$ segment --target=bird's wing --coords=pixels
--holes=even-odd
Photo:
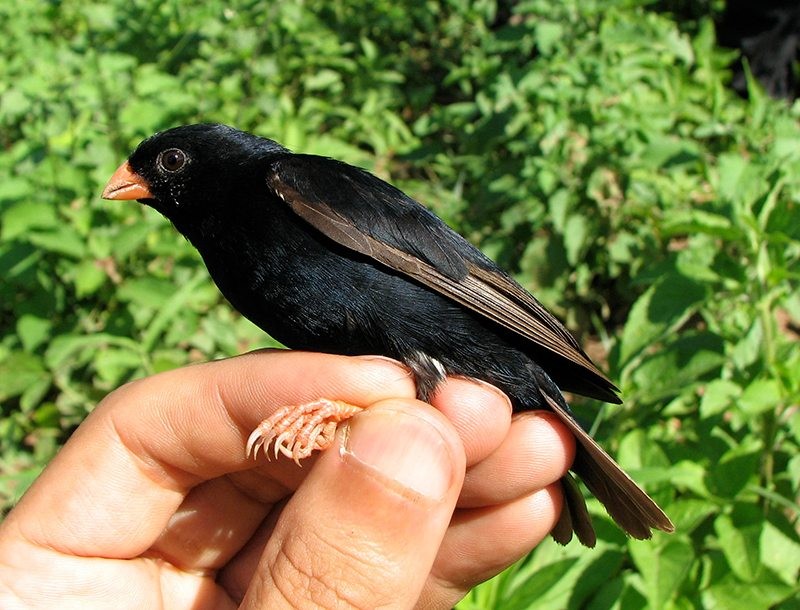
[[[330,239],[408,276],[535,344],[579,367],[582,380],[575,383],[562,383],[563,387],[610,402],[619,402],[614,385],[597,369],[572,336],[538,301],[478,250],[426,208],[394,187],[365,171],[335,160],[311,155],[285,155],[271,162],[267,179],[268,187],[298,215]]]

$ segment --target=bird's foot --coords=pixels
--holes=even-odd
[[[268,446],[272,443],[275,457],[280,453],[294,460],[299,465],[300,460],[310,455],[314,450],[324,450],[332,444],[338,424],[359,412],[363,409],[339,400],[322,399],[298,406],[287,406],[280,409],[259,424],[249,437],[246,446],[247,454],[255,459],[260,449],[269,458]]]

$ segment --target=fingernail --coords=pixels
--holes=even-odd
[[[403,371],[405,375],[411,374],[408,366],[402,362],[389,357],[378,355],[362,355],[360,356],[354,356],[355,359],[389,364]]]
[[[426,420],[408,413],[388,408],[366,410],[350,420],[341,452],[343,459],[354,460],[370,469],[376,476],[401,488],[431,499],[440,500],[444,498],[453,481],[454,465],[449,446],[435,426]]]
[[[366,355],[353,356],[353,358],[361,360],[376,361],[385,362],[390,363],[397,366],[401,368],[407,368],[402,362],[392,358],[386,356],[378,355],[374,355],[368,354]]]

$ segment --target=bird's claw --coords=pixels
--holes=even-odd
[[[256,459],[259,451],[263,451],[269,461],[270,457],[268,448],[272,443],[274,458],[282,454],[300,464],[300,460],[306,458],[316,450],[324,450],[332,444],[338,424],[363,409],[342,401],[322,399],[299,406],[287,406],[280,409],[259,424],[249,437],[246,446],[247,455]]]

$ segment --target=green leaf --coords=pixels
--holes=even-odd
[[[646,432],[637,428],[627,433],[620,441],[616,456],[619,463],[629,470],[637,470],[646,467],[667,467],[671,463],[658,444],[647,438]]]
[[[577,606],[590,598],[601,583],[620,570],[624,556],[618,549],[599,546],[594,553],[588,554],[581,552],[581,547],[571,544],[564,548],[551,541],[542,542],[532,557],[517,564],[514,571],[505,587],[499,592],[495,608],[526,608],[534,606],[537,608],[557,610],[572,604]]]
[[[746,582],[752,582],[758,577],[760,565],[760,553],[759,542],[761,534],[761,529],[760,525],[736,526],[728,515],[719,515],[713,524],[717,535],[717,540],[733,573],[738,577]]]
[[[701,209],[693,208],[689,210],[676,210],[664,223],[664,230],[670,235],[694,235],[698,233],[726,239],[734,239],[740,236],[740,232],[727,216]]]
[[[577,265],[580,261],[582,253],[584,252],[586,240],[589,234],[589,224],[585,217],[581,215],[574,214],[568,217],[564,230],[564,244],[568,262],[572,265]]]
[[[113,255],[116,260],[123,260],[138,248],[145,244],[148,236],[154,229],[147,224],[142,222],[126,226],[121,229],[114,239]]]
[[[684,276],[693,278],[694,280],[714,283],[720,281],[720,276],[714,268],[714,261],[719,255],[719,246],[716,239],[703,235],[690,238],[689,247],[678,253],[676,264],[676,269]]]
[[[162,349],[153,353],[151,359],[151,364],[153,372],[157,373],[175,369],[188,363],[187,351],[179,349],[167,350]]]
[[[114,7],[100,4],[87,4],[81,9],[86,17],[88,25],[94,29],[99,30],[112,30],[117,24]]]
[[[51,228],[57,226],[58,220],[54,208],[50,205],[38,202],[28,201],[17,204],[2,213],[2,231],[1,235],[3,240],[10,240],[26,234],[34,229]]]
[[[105,273],[94,260],[84,260],[75,267],[74,274],[75,272],[74,280],[77,297],[85,297],[94,293],[104,284],[107,278]]]
[[[140,350],[135,350],[111,347],[103,350],[101,357],[95,359],[94,364],[100,378],[109,383],[112,387],[119,384],[123,379],[125,374],[135,370],[142,366],[142,359]]]
[[[796,489],[800,488],[800,453],[791,458],[787,466],[786,471],[794,488]],[[795,418],[798,417],[796,413]]]
[[[0,362],[0,378],[3,382],[0,386],[0,401],[23,394],[30,387],[49,382],[49,375],[39,357],[32,354],[21,352],[13,352]]]
[[[744,369],[756,362],[764,354],[763,337],[763,327],[759,320],[754,320],[750,326],[749,330],[745,336],[735,344],[732,354],[733,361],[739,369]]]
[[[4,91],[0,97],[0,113],[4,116],[21,116],[28,110],[30,102],[28,98],[23,93],[17,89],[9,88]]]
[[[759,414],[768,411],[775,410],[781,403],[781,385],[777,379],[756,379],[747,386],[741,396],[737,403],[740,409],[745,413],[750,416]]]
[[[598,591],[592,600],[590,604],[586,606],[587,610],[645,610],[648,606],[647,601],[635,587],[634,582],[636,579],[629,574],[623,576],[618,576],[606,582]]]
[[[652,356],[646,357],[641,364],[633,371],[631,378],[639,388],[645,388],[650,400],[659,400],[680,394],[720,368],[726,362],[722,338],[709,333],[701,333],[695,334],[686,332],[670,342]]]
[[[29,234],[29,240],[34,244],[43,249],[53,253],[66,256],[75,259],[80,259],[84,257],[86,252],[86,244],[80,236],[72,230],[65,227],[62,227],[45,232],[36,232]]]
[[[178,290],[173,292],[169,298],[163,302],[155,316],[151,321],[143,335],[142,346],[145,352],[151,352],[155,346],[158,338],[186,304],[195,299],[195,293],[202,285],[208,281],[208,276],[203,272],[199,272],[191,279],[182,285]]]
[[[599,589],[619,572],[626,558],[623,552],[615,550],[602,550],[594,555],[581,572],[571,590],[569,601],[571,605],[575,607],[582,606],[586,601],[594,596],[595,592]]]
[[[800,544],[797,539],[797,534],[792,538],[769,522],[765,521],[762,528],[760,540],[756,543],[750,541],[753,547],[761,549],[760,558],[761,562],[779,576],[788,584],[796,586],[800,575]]]
[[[788,585],[777,583],[740,583],[731,578],[724,578],[717,582],[701,593],[704,608],[708,610],[768,610],[775,607],[778,603],[797,592]]]
[[[124,281],[120,286],[117,293],[120,299],[124,301],[130,301],[136,305],[149,310],[162,308],[175,292],[175,284],[173,281],[151,277],[143,277]]]
[[[561,233],[566,233],[566,224],[570,207],[569,192],[567,189],[559,189],[552,194],[548,200],[548,206],[550,211],[550,215],[555,229]]]
[[[739,155],[731,154],[723,154],[719,160],[719,184],[718,189],[721,197],[728,200],[733,200],[739,197],[742,191],[741,186],[741,182],[746,173],[748,163],[746,159]]]
[[[20,408],[22,412],[27,413],[34,411],[50,389],[52,385],[52,380],[50,375],[45,376],[43,375],[32,381],[24,390],[20,396]]]
[[[643,588],[641,592],[647,597],[650,608],[655,609],[665,608],[674,597],[689,572],[694,559],[694,551],[692,545],[685,540],[677,537],[664,538],[665,542],[658,544],[653,540],[642,541],[636,540],[631,540],[628,545],[633,560],[642,577]]]
[[[665,166],[672,166],[695,161],[698,155],[696,146],[692,143],[684,139],[658,134],[652,138],[642,153],[642,161],[654,168],[659,168]]]
[[[578,561],[574,558],[567,558],[541,567],[533,574],[526,578],[522,584],[508,597],[503,602],[512,608],[522,608],[527,607],[534,603],[546,608],[548,598],[552,599],[554,590],[565,573]]]
[[[130,338],[117,336],[106,333],[95,333],[87,335],[60,335],[51,342],[45,354],[45,361],[50,369],[57,369],[70,364],[76,359],[78,353],[89,348],[95,352],[101,352],[109,345],[115,345],[134,350],[140,349],[139,343]]]
[[[541,21],[535,24],[535,36],[536,44],[540,52],[545,56],[552,54],[556,46],[563,38],[563,26],[559,23],[547,21]]]
[[[50,337],[53,325],[51,321],[31,314],[24,314],[17,320],[16,330],[26,352],[33,352],[38,347],[47,341]]]
[[[335,71],[327,69],[323,69],[305,79],[304,84],[305,88],[309,91],[321,90],[325,90],[336,87],[341,87],[341,75]]]
[[[710,497],[710,493],[706,485],[707,472],[704,466],[694,461],[682,460],[673,465],[671,469],[671,479],[674,485],[678,488],[688,489],[701,497]]]
[[[745,487],[750,480],[755,478],[760,460],[762,450],[759,444],[754,441],[742,446],[735,446],[724,454],[709,470],[706,477],[708,487],[717,495],[724,498],[735,498]]]
[[[649,288],[633,305],[622,333],[620,359],[623,364],[628,362],[647,347],[654,344],[679,325],[691,314],[696,306],[705,297],[705,287],[679,274],[669,274]]]
[[[692,498],[682,498],[671,502],[668,506],[664,507],[675,526],[676,531],[689,534],[710,516],[718,512],[719,508],[713,503],[707,500],[696,499]]]
[[[4,202],[11,202],[29,198],[34,191],[34,187],[29,181],[19,177],[9,176],[5,176],[0,183],[0,204]],[[11,232],[20,232],[17,228]],[[29,202],[22,205],[29,205],[33,202]],[[2,222],[6,223],[4,217]],[[0,217],[5,216],[5,212],[4,214]],[[0,205],[0,208],[4,207]]]
[[[731,381],[722,379],[716,379],[707,384],[704,388],[702,398],[700,404],[700,415],[703,420],[723,413],[733,405],[733,399],[737,397],[741,394],[741,387],[737,384]]]

